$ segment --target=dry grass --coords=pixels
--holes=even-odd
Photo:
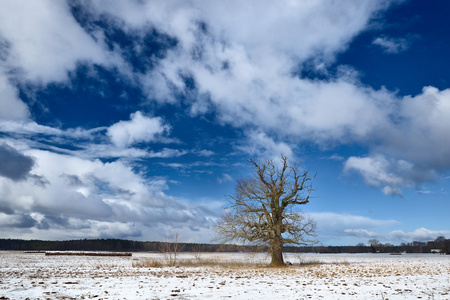
[[[304,266],[302,267],[309,266],[316,266],[320,265],[325,264],[325,263],[318,260],[314,260],[308,261],[300,260],[299,264],[296,266]]]
[[[137,268],[142,267],[151,268],[174,267],[215,267],[238,268],[247,268],[264,267],[265,265],[258,263],[249,262],[229,261],[223,261],[219,259],[214,258],[202,259],[179,259],[175,262],[169,260],[150,258],[143,259],[137,259],[133,261],[132,266]]]
[[[337,262],[329,263],[316,260],[300,260],[299,263],[292,264],[288,263],[284,266],[273,267],[266,263],[255,261],[236,261],[224,260],[219,257],[211,257],[205,258],[197,256],[193,258],[185,258],[174,260],[166,258],[135,258],[131,266],[138,268],[152,268],[175,267],[219,267],[231,269],[253,269],[257,268],[280,269],[285,269],[289,268],[293,269],[307,267],[315,267],[326,264],[345,265],[349,265],[349,262]]]
[[[83,251],[46,251],[45,254],[47,256],[61,255],[66,256],[132,256],[132,253],[128,252],[103,252]]]

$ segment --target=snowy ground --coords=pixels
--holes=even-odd
[[[184,253],[178,256],[177,261],[182,265],[177,267],[156,267],[152,265],[168,260],[168,255],[145,253],[133,253],[133,257],[71,256],[46,256],[42,253],[0,252],[0,299],[173,299],[383,299],[450,299],[450,255],[424,254],[410,254],[397,256],[382,254],[338,254],[334,255],[316,254],[286,254],[286,259],[295,265],[286,268],[272,269],[259,265],[269,260],[265,254],[211,253]],[[196,262],[202,264],[190,266],[188,262]],[[216,266],[207,265],[207,262],[217,262]]]

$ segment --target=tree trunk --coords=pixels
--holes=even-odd
[[[285,265],[282,252],[281,250],[275,250],[277,251],[272,251],[271,256],[271,261],[270,266],[275,267],[283,266]]]
[[[282,214],[282,210],[279,209],[278,199],[272,199],[272,205],[273,203],[272,211],[273,233],[273,237],[270,243],[271,261],[270,266],[275,267],[284,266],[283,252],[283,248],[282,225],[283,227],[282,219],[283,221]]]
[[[284,266],[284,264],[285,266],[282,249],[283,251],[283,245],[282,238],[277,238],[272,241],[270,249],[271,255],[271,261],[270,266],[275,267]]]

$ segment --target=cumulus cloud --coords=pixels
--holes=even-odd
[[[153,67],[131,77],[139,83],[152,99],[174,103],[180,93],[190,106],[191,114],[196,115],[214,111],[221,122],[240,128],[249,128],[247,152],[281,152],[289,156],[293,150],[283,139],[289,138],[294,142],[309,140],[320,144],[365,140],[388,124],[394,97],[384,89],[378,91],[358,85],[353,75],[340,75],[327,81],[312,81],[294,74],[294,70],[313,60],[322,68],[334,60],[335,55],[346,48],[351,39],[367,26],[372,15],[389,4],[385,1],[359,1],[357,5],[339,5],[332,1],[325,0],[313,3],[273,2],[258,3],[234,1],[220,3],[157,1],[124,3],[120,1],[81,3],[82,8],[95,20],[107,21],[110,26],[120,27],[123,32],[141,36],[152,30],[176,40],[175,46],[168,47]],[[50,10],[50,2],[44,2],[27,22],[41,24],[35,28],[35,32],[16,32],[15,23],[20,18],[5,16],[2,25],[4,38],[9,44],[8,63],[23,70],[27,78],[46,81],[60,80],[80,62],[87,61],[98,64],[122,66],[128,58],[119,47],[105,47],[109,44],[107,29],[77,23],[67,4],[63,2]],[[129,121],[122,121],[110,127],[107,132],[112,142],[119,148],[127,148],[136,143],[153,141],[169,129],[159,118],[149,118],[136,111]],[[19,1],[10,7],[16,17],[34,9],[32,4]],[[37,44],[32,53],[28,50],[31,42]],[[130,68],[118,68],[128,75]],[[68,29],[72,40],[66,40]],[[55,50],[64,55],[54,55]],[[59,29],[66,28],[63,35]]]
[[[198,95],[207,95],[197,98],[204,102],[206,97],[211,103],[210,108],[215,110],[221,121],[237,127],[250,127],[262,131],[272,136],[289,137],[321,143],[332,141],[344,142],[355,139],[362,140],[389,123],[388,116],[392,107],[393,96],[385,90],[376,91],[356,85],[347,78],[339,78],[322,82],[299,78],[292,75],[293,62],[278,61],[287,58],[280,53],[274,56],[264,56],[264,62],[255,61],[248,49],[240,45],[217,45],[208,43],[200,46],[204,51],[201,62],[191,57],[191,50],[172,52],[162,61],[160,70],[170,80],[172,85],[183,91],[187,88],[182,77],[189,76],[195,83]],[[222,67],[225,61],[227,68]]]
[[[99,45],[81,28],[72,15],[66,1],[55,2],[46,0],[34,2],[20,0],[4,2],[0,11],[0,41],[6,42],[8,46],[5,50],[7,59],[5,66],[9,69],[15,71],[16,75],[23,76],[29,80],[45,82],[66,80],[68,71],[74,69],[79,61],[87,61],[97,63],[106,63],[107,56]]]
[[[11,233],[21,232],[26,236],[25,228],[28,234],[44,231],[44,235],[58,234],[64,227],[69,235],[86,234],[86,237],[101,237],[156,238],[148,228],[160,226],[161,222],[168,226],[210,229],[213,221],[208,219],[203,209],[166,195],[167,180],[162,178],[145,178],[121,161],[105,163],[98,160],[93,161],[46,151],[29,149],[25,151],[26,155],[34,157],[36,162],[28,172],[43,178],[48,182],[44,186],[31,184],[24,180],[11,182],[0,176],[0,198],[2,199],[0,207],[0,226],[6,222],[10,222]],[[71,231],[81,231],[76,233]]]
[[[219,121],[246,130],[247,141],[237,149],[253,154],[292,153],[299,142],[309,141],[325,147],[341,143],[363,143],[371,149],[371,155],[350,158],[345,165],[346,171],[353,170],[362,175],[367,183],[381,188],[385,194],[400,195],[403,188],[416,186],[434,179],[436,175],[450,168],[445,138],[440,138],[444,132],[449,130],[446,101],[448,91],[439,91],[431,87],[425,89],[421,95],[401,98],[384,89],[375,90],[359,83],[357,71],[341,66],[336,74],[332,76],[325,72],[327,80],[311,80],[294,73],[313,63],[315,70],[325,70],[339,52],[344,51],[351,39],[367,27],[374,14],[390,5],[390,1],[359,1],[357,5],[338,5],[332,1],[323,0],[313,3],[267,2],[263,5],[233,1],[218,3],[191,2],[182,4],[169,1],[162,3],[151,1],[126,5],[116,0],[105,5],[100,1],[88,6],[91,12],[98,17],[107,15],[118,24],[126,24],[125,28],[145,34],[150,28],[177,40],[174,47],[169,47],[154,67],[135,76],[150,98],[162,102],[176,103],[180,94],[194,116],[214,112]],[[394,38],[387,36],[380,36],[372,42],[389,53],[396,53],[407,50],[414,37]],[[123,147],[129,145],[125,138],[116,135],[114,143]]]
[[[170,49],[154,69],[139,77],[143,86],[150,86],[151,96],[160,95],[165,99],[175,92],[184,94],[191,107],[191,113],[200,114],[214,110],[222,121],[238,127],[249,126],[261,129],[271,135],[290,135],[322,142],[327,139],[344,140],[346,135],[364,137],[386,122],[386,110],[385,91],[374,91],[356,86],[344,78],[323,82],[310,81],[293,75],[293,69],[314,57],[326,62],[333,60],[336,53],[345,49],[347,43],[367,25],[372,14],[386,6],[386,1],[358,2],[358,5],[337,5],[332,1],[321,1],[313,4],[286,2],[245,3],[234,1],[215,3],[193,2],[180,4],[169,1],[162,3],[152,1],[124,6],[122,2],[114,1],[104,6],[100,0],[93,5],[98,14],[105,13],[117,18],[135,30],[146,32],[149,22],[159,31],[177,39],[177,47]]]
[[[0,212],[0,227],[7,228],[12,228],[10,227],[19,228],[30,228],[36,225],[37,222],[30,216],[25,214],[15,214],[13,215]]]
[[[450,113],[450,90],[446,89],[441,91],[433,87],[425,87],[421,94],[413,97],[409,96],[402,98],[394,122],[388,126],[379,140],[371,155],[363,157],[349,157],[344,165],[344,171],[354,171],[360,174],[369,185],[382,188],[384,194],[401,195],[401,189],[408,187],[418,187],[423,183],[437,181],[440,175],[450,168],[450,140],[443,138],[450,129],[450,121],[448,117]]]
[[[403,188],[415,186],[434,179],[437,172],[449,169],[444,139],[439,139],[443,131],[449,129],[444,103],[446,93],[427,88],[422,95],[402,99],[385,89],[375,90],[358,83],[357,72],[341,72],[325,81],[310,80],[293,74],[293,70],[313,61],[324,68],[340,51],[344,50],[348,42],[366,26],[373,14],[387,5],[384,1],[363,2],[353,6],[334,6],[332,2],[324,1],[313,4],[301,3],[267,3],[263,6],[232,2],[201,5],[195,2],[175,7],[171,1],[163,3],[148,2],[115,9],[123,4],[115,2],[109,6],[94,5],[97,11],[109,14],[123,21],[136,30],[145,31],[150,16],[152,25],[159,31],[177,38],[177,46],[169,50],[154,69],[139,77],[144,86],[151,85],[151,93],[175,100],[173,92],[184,94],[192,111],[199,115],[213,110],[221,122],[248,129],[245,145],[237,148],[252,154],[275,152],[292,153],[294,144],[306,140],[322,145],[353,142],[364,143],[372,150],[371,156],[350,158],[346,165],[346,170],[355,170],[371,185],[381,187],[386,194],[400,195]],[[409,44],[409,39],[394,39],[387,37],[381,37],[373,42],[392,52],[405,51]],[[435,103],[434,111],[427,110],[431,104]],[[330,26],[317,26],[328,22]],[[250,5],[245,10],[241,5]],[[258,17],[258,23],[251,18]],[[420,142],[426,139],[431,143]]]
[[[106,12],[123,20],[131,27],[140,29],[150,23],[161,30],[177,38],[185,49],[194,48],[202,29],[198,26],[199,21],[204,23],[211,34],[211,39],[205,38],[204,43],[214,42],[214,38],[230,41],[238,46],[242,45],[254,58],[263,60],[262,55],[272,51],[281,52],[302,59],[313,55],[317,55],[317,51],[322,51],[328,54],[340,49],[356,34],[366,26],[371,15],[376,11],[386,6],[386,1],[366,1],[353,5],[344,6],[331,1],[326,0],[312,3],[302,2],[283,1],[275,3],[270,1],[251,1],[244,3],[240,1],[214,2],[193,1],[189,3],[181,3],[174,1],[149,1],[142,4],[125,5],[119,1],[108,2],[109,6],[100,0],[95,2],[97,11]]]
[[[112,26],[121,26],[123,32],[141,36],[152,30],[176,40],[151,68],[133,75],[150,99],[175,103],[182,94],[193,116],[214,111],[220,121],[247,130],[247,142],[238,148],[252,154],[283,152],[289,156],[295,144],[306,140],[322,145],[353,142],[366,143],[374,151],[368,157],[350,158],[346,165],[346,170],[355,170],[364,177],[367,183],[381,187],[386,194],[399,195],[402,188],[413,186],[429,180],[437,171],[449,169],[448,155],[438,140],[441,133],[449,128],[447,120],[426,122],[432,118],[441,120],[446,114],[444,100],[435,101],[430,98],[446,98],[446,93],[427,88],[422,95],[401,99],[385,89],[376,90],[359,84],[356,70],[340,72],[324,81],[305,79],[293,72],[313,62],[317,69],[323,69],[334,60],[337,53],[344,50],[353,37],[366,28],[374,14],[390,5],[389,1],[359,1],[357,5],[338,5],[331,1],[324,0],[313,3],[267,2],[263,5],[236,1],[219,3],[156,1],[124,3],[118,1],[83,3],[93,20],[107,17]],[[129,121],[122,121],[108,129],[108,135],[117,147],[126,148],[136,143],[152,141],[167,130],[161,119],[145,117],[137,111]],[[406,50],[411,38],[396,39],[382,35],[372,42],[392,53]],[[96,28],[95,41],[100,44],[107,44],[107,34],[100,35],[102,28]],[[430,115],[421,116],[421,107],[433,102],[437,103],[434,112],[427,111]],[[436,147],[426,147],[427,143],[419,143],[421,134]],[[118,47],[110,49],[118,57],[125,55]],[[401,151],[406,147],[415,151]]]
[[[446,89],[441,91],[436,88],[430,86],[424,87],[422,93],[413,97],[411,96],[404,97],[401,102],[398,118],[398,125],[392,130],[387,133],[383,146],[396,155],[406,158],[419,166],[425,166],[428,168],[440,171],[450,168],[450,140],[443,138],[450,129],[450,120],[448,116],[450,113],[450,89]]]
[[[23,154],[18,151],[14,148],[6,144],[0,144],[0,176],[8,178],[14,181],[22,180],[26,178],[29,174],[35,162],[32,157]]]
[[[121,121],[109,127],[107,133],[111,140],[117,147],[124,148],[136,143],[143,142],[148,143],[156,140],[158,136],[162,135],[164,133],[169,131],[170,127],[164,124],[161,118],[157,117],[152,118],[145,116],[139,111],[130,115],[130,121]]]
[[[355,171],[363,177],[367,184],[376,187],[382,187],[383,192],[388,195],[401,195],[401,188],[410,186],[415,183],[411,180],[407,180],[406,176],[402,176],[399,174],[408,175],[413,174],[412,165],[405,161],[389,161],[384,157],[379,155],[374,157],[351,157],[344,163],[344,171],[348,172],[351,171]]]

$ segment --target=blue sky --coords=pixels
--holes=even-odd
[[[324,245],[354,245],[375,238],[385,243],[399,244],[403,242],[432,240],[441,235],[450,237],[448,221],[450,171],[450,74],[449,3],[445,0],[261,1],[16,1],[1,1],[0,19],[0,238],[46,239],[119,238],[138,240],[168,240],[176,233],[185,242],[211,242],[214,238],[213,226],[228,203],[225,195],[232,193],[236,179],[250,175],[249,158],[278,159],[282,153],[317,175],[311,202],[302,209],[317,221],[319,242]]]

